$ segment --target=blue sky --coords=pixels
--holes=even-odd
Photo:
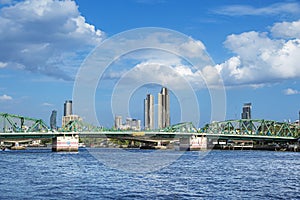
[[[146,27],[158,27],[170,29],[183,33],[201,44],[213,62],[209,68],[219,73],[225,86],[226,92],[226,119],[240,118],[243,103],[251,102],[253,107],[252,117],[277,120],[297,120],[300,107],[300,66],[298,62],[300,55],[300,3],[296,1],[267,1],[251,0],[247,1],[203,0],[174,1],[158,0],[101,1],[93,0],[61,1],[43,0],[20,1],[0,0],[0,112],[5,112],[38,118],[42,118],[45,122],[49,123],[49,118],[52,110],[57,110],[59,124],[63,110],[63,104],[65,100],[72,99],[74,82],[77,72],[87,55],[102,42],[114,35],[132,29]],[[98,85],[95,100],[96,112],[100,124],[109,127],[113,125],[113,114],[111,110],[111,95],[114,85],[120,78],[122,73],[132,68],[137,68],[144,65],[153,66],[153,57],[149,56],[162,53],[144,52],[142,58],[138,52],[125,56],[110,67],[105,76]],[[195,71],[187,73],[187,65],[169,55],[163,55],[162,59],[175,67],[178,73],[182,73],[190,81],[194,88],[199,102],[200,118],[199,126],[209,122],[211,118],[211,106],[209,90],[196,84],[199,72],[208,79],[213,76],[212,71]],[[160,85],[150,85],[139,87],[132,96],[129,103],[129,112],[124,115],[143,120],[143,100],[147,92],[153,93],[155,97],[160,90]],[[171,97],[171,123],[180,122],[180,109],[174,93]],[[188,110],[192,115],[194,110]],[[156,64],[161,61],[156,59]]]

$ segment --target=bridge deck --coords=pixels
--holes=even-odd
[[[143,139],[152,139],[156,140],[163,139],[167,139],[171,140],[178,139],[184,137],[189,137],[193,135],[200,137],[205,137],[221,139],[233,139],[268,140],[278,140],[276,141],[282,140],[286,141],[290,140],[292,141],[297,140],[297,138],[291,137],[274,136],[262,135],[254,135],[222,134],[197,133],[172,132],[130,132],[132,131],[125,132],[115,131],[117,132],[107,131],[102,132],[22,132],[4,133],[0,133],[0,140],[11,139],[36,139],[53,138],[58,136],[71,135],[78,135],[79,137],[104,138],[114,138],[138,140]]]

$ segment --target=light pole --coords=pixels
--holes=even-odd
[[[300,127],[300,109],[299,111],[299,116],[298,123],[298,127]]]

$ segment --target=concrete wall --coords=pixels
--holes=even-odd
[[[52,151],[58,152],[61,151],[68,151],[66,152],[73,151],[78,151],[78,147],[79,139],[77,135],[75,136],[60,136],[52,139]]]
[[[188,138],[180,138],[179,143],[180,141],[180,150],[207,150],[207,137],[200,137],[192,136]]]

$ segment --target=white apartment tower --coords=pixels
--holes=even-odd
[[[161,129],[170,126],[170,100],[167,88],[163,87],[158,95],[158,128]]]
[[[147,94],[147,96],[145,100],[144,101],[144,124],[145,130],[153,130],[154,128],[154,99],[153,95],[149,94]]]
[[[115,129],[120,130],[122,126],[122,116],[115,116]]]

